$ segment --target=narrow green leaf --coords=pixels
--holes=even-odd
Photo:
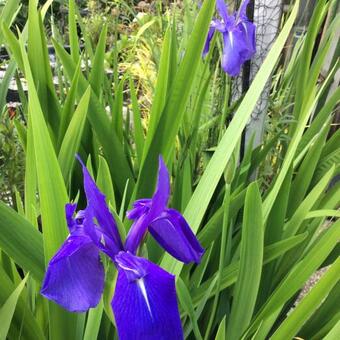
[[[144,147],[144,136],[142,124],[142,118],[137,99],[135,87],[133,81],[134,80],[130,77],[129,81],[130,85],[131,100],[133,116],[134,130],[134,140],[136,147],[137,158],[139,163],[140,164],[142,160],[143,151]],[[149,124],[149,128],[150,130],[150,126]]]
[[[330,291],[340,279],[340,258],[338,258],[334,264],[326,272],[312,289],[302,300],[296,307],[287,317],[271,337],[272,340],[283,340],[293,338],[302,326],[311,316],[323,301]]]
[[[64,209],[65,205],[68,201],[67,193],[60,168],[39,101],[29,63],[25,49],[21,40],[21,50],[28,87],[29,101],[29,115],[32,122],[33,135],[36,163],[43,232],[45,263],[47,264],[67,237],[67,230]],[[49,325],[50,331],[50,336],[52,340],[65,339],[74,339],[76,333],[77,315],[68,313],[60,307],[50,301],[49,305],[50,321]]]
[[[337,340],[340,333],[340,319],[336,324],[323,339],[324,340]]]
[[[75,160],[75,156],[78,151],[80,145],[87,114],[91,93],[90,87],[89,86],[81,99],[74,114],[63,139],[58,156],[58,160],[64,180],[67,184],[69,182],[72,172]]]
[[[177,295],[180,302],[184,310],[186,311],[190,318],[195,336],[196,339],[201,340],[203,339],[200,332],[198,325],[194,308],[191,296],[190,295],[189,291],[182,279],[179,277],[177,280],[176,284],[177,290]]]
[[[125,187],[126,181],[128,178],[133,184],[134,180],[131,169],[124,153],[123,147],[116,134],[112,132],[111,124],[106,112],[95,93],[92,91],[89,107],[88,118],[99,141],[103,147],[105,157],[108,162],[113,181],[118,190],[119,195],[123,195]],[[66,73],[71,80],[76,69],[76,65],[73,61],[71,57],[57,42],[53,40],[54,45],[58,56],[62,63]],[[77,95],[79,99],[82,96],[89,84],[84,75],[80,74],[78,91]]]
[[[103,301],[102,298],[96,308],[92,309],[89,311],[85,329],[83,340],[89,340],[98,339],[98,335],[102,317],[103,311]]]
[[[171,156],[175,138],[177,134],[192,90],[202,57],[202,53],[211,20],[215,6],[215,0],[204,2],[198,16],[183,58],[177,72],[165,104],[164,109],[157,125],[157,132],[151,142],[147,136],[144,152],[142,167],[139,175],[135,194],[139,197],[144,197],[151,194],[152,188],[150,184],[150,177],[156,179],[157,164],[159,155],[162,154],[167,163]]]
[[[17,300],[16,306],[12,320],[8,336],[11,338],[13,334],[13,339],[18,339],[20,338],[25,339],[46,340],[42,330],[38,322],[33,314],[30,309],[30,307],[27,303],[27,294],[24,294],[25,288],[24,291],[20,297]],[[0,280],[1,284],[0,295],[0,305],[5,304],[9,296],[15,291],[16,287],[11,280],[0,266]],[[1,324],[4,319],[1,316]],[[22,281],[20,280],[18,284]]]
[[[105,53],[107,34],[107,26],[108,25],[104,24],[99,39],[94,58],[92,62],[92,67],[90,75],[89,81],[93,90],[96,94],[98,98],[100,98],[101,92],[103,85],[103,81],[105,73],[104,67],[105,57]]]
[[[299,263],[295,265],[289,273],[276,289],[263,307],[256,316],[246,334],[250,335],[259,327],[260,323],[269,319],[272,321],[265,325],[268,333],[276,319],[272,318],[273,313],[278,313],[284,305],[304,284],[307,280],[319,267],[327,257],[328,255],[336,245],[340,236],[340,220],[338,220],[324,233],[311,249]]]
[[[225,340],[226,338],[226,317],[224,317],[221,322],[218,328],[215,338],[215,340]]]
[[[99,164],[98,169],[97,178],[96,182],[99,188],[105,195],[108,202],[113,208],[115,211],[116,209],[116,203],[114,191],[111,177],[109,167],[105,159],[101,156],[99,156]]]
[[[273,260],[276,259],[286,252],[295,247],[303,241],[306,237],[308,233],[304,233],[275,243],[264,248],[263,264],[269,263]],[[236,282],[238,274],[239,266],[239,260],[231,264],[223,269],[221,277],[221,289],[224,289],[232,285]],[[197,305],[204,295],[216,275],[215,273],[211,278],[205,281],[198,289],[194,291],[193,296],[193,301],[195,306]],[[212,294],[216,294],[215,289]]]
[[[276,41],[268,54],[266,59],[251,85],[237,111],[208,165],[184,213],[186,218],[194,232],[197,232],[212,196],[223,172],[224,171],[241,136],[243,129],[246,125],[254,107],[270,75],[274,68],[295,20],[300,1],[296,1],[292,12]],[[183,265],[173,260],[167,255],[162,262],[163,267],[178,275]]]
[[[0,318],[1,322],[0,329],[0,340],[6,340],[7,336],[10,326],[14,313],[18,299],[24,287],[28,277],[28,275],[26,275],[26,277],[22,280],[18,286],[9,297],[3,306],[1,307],[0,312]]]
[[[254,309],[261,277],[263,254],[264,230],[262,216],[262,203],[260,193],[256,182],[253,182],[248,188],[246,196],[242,232],[240,256],[239,272],[235,286],[233,302],[230,317],[228,321],[227,334],[227,338],[234,339],[240,338],[242,334],[248,326],[252,317]]]
[[[76,4],[75,5],[75,0],[69,0],[69,7],[68,20],[69,36],[69,40],[71,52],[72,57],[75,63],[78,63],[80,50],[79,47],[76,18],[75,10]]]
[[[59,151],[61,145],[67,129],[72,118],[72,116],[74,112],[74,107],[76,99],[76,97],[78,89],[78,83],[80,72],[80,65],[78,65],[75,71],[71,84],[71,86],[68,93],[62,109],[61,115],[61,119],[58,134],[58,141],[57,145]]]
[[[44,116],[48,125],[50,124],[54,131],[58,132],[60,109],[53,82],[53,78],[48,55],[47,44],[46,38],[44,34],[41,14],[37,9],[38,0],[29,0],[28,27],[28,39],[27,43],[28,45],[27,50],[31,73],[37,90],[36,90]]]

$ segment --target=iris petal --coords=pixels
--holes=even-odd
[[[249,0],[244,0],[241,5],[238,12],[238,15],[237,15],[239,19],[247,19],[247,15],[246,13],[247,7],[249,3]]]
[[[242,52],[242,57],[245,61],[251,59],[251,57],[255,54],[256,50],[256,38],[255,33],[256,29],[254,24],[248,21],[242,21],[238,26],[239,30],[240,30],[242,35],[242,39],[247,47],[245,51]]]
[[[75,229],[75,224],[76,224],[74,219],[73,216],[76,210],[77,204],[73,204],[69,203],[65,205],[65,214],[67,222],[67,224],[68,228],[71,234],[74,229]]]
[[[119,338],[121,340],[178,340],[183,339],[183,334],[176,297],[175,281],[175,277],[149,261],[142,258],[137,258],[145,273],[142,278],[130,281],[124,270],[120,266],[116,286],[115,293],[112,302],[112,307],[114,312]],[[132,256],[128,255],[121,254],[121,256]]]
[[[214,26],[210,26],[208,33],[208,34],[203,51],[203,57],[207,55],[209,51],[210,47],[210,44],[216,29],[215,28]]]
[[[227,4],[223,1],[225,0],[217,0],[216,3],[217,10],[219,13],[225,24],[229,23],[230,17],[228,13],[228,9]]]
[[[169,199],[170,193],[170,179],[168,171],[164,162],[160,155],[159,160],[158,178],[156,190],[151,200],[152,201],[148,201],[149,209],[146,209],[145,213],[144,213],[137,218],[131,227],[126,239],[125,248],[128,251],[135,253],[143,238],[146,232],[148,227],[154,219],[158,217],[166,208]],[[137,216],[136,211],[132,210],[129,215],[132,216]],[[144,203],[147,200],[143,199]],[[139,200],[140,203],[143,200]]]
[[[161,246],[168,252],[177,259],[185,263],[194,262],[199,263],[204,251],[190,227],[182,215],[177,211],[173,209],[167,209],[165,213],[163,213],[161,217],[155,221],[150,225],[149,230],[152,235]]]
[[[223,70],[231,76],[237,76],[240,72],[241,66],[245,61],[242,57],[242,53],[246,53],[247,47],[243,39],[243,34],[237,29],[232,30],[234,31],[230,31],[223,34],[224,45],[222,59],[222,66]]]
[[[104,270],[99,258],[99,252],[88,236],[69,236],[57,253],[51,260],[48,266],[42,287],[41,294],[47,298],[52,300],[71,312],[83,312],[97,305],[100,299],[104,286]]]
[[[92,210],[93,215],[96,219],[100,228],[102,229],[103,234],[104,234],[113,241],[111,243],[113,248],[111,252],[117,253],[124,248],[123,247],[118,230],[116,223],[114,219],[107,206],[105,199],[105,195],[101,193],[88,171],[86,167],[79,157],[78,158],[82,166],[84,181],[84,187],[88,205],[88,209]]]

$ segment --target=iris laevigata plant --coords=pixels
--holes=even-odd
[[[222,34],[223,38],[223,48],[221,64],[224,71],[233,77],[238,75],[244,62],[251,59],[256,51],[256,40],[255,35],[256,27],[248,18],[246,14],[246,10],[250,0],[245,0],[241,5],[238,12],[229,15],[227,6],[224,0],[217,0],[216,2],[217,10],[221,18],[212,20],[203,52],[203,57],[209,52],[210,44],[216,30]]]
[[[82,166],[87,204],[86,209],[76,212],[76,204],[67,204],[65,208],[66,218],[70,234],[67,239],[49,263],[41,290],[42,295],[72,312],[83,312],[99,303],[104,287],[104,269],[99,255],[102,251],[112,260],[118,271],[118,275],[114,294],[111,304],[120,339],[183,339],[183,334],[176,297],[175,277],[147,259],[137,256],[137,251],[148,231],[162,247],[177,259],[185,263],[194,262],[198,263],[204,251],[183,216],[176,210],[167,208],[170,192],[170,181],[167,169],[160,156],[157,186],[153,198],[137,200],[127,214],[128,218],[134,221],[123,245],[116,222],[105,201],[105,197],[99,190],[84,164],[80,161]]]

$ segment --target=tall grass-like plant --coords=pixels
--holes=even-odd
[[[339,174],[339,133],[327,139],[333,111],[340,98],[340,90],[327,97],[331,82],[339,66],[336,61],[326,79],[319,81],[320,72],[335,32],[330,25],[320,45],[316,45],[318,33],[333,1],[319,0],[307,31],[300,39],[293,58],[276,85],[282,93],[287,93],[293,119],[267,143],[253,150],[249,144],[242,161],[238,156],[242,133],[266,83],[275,71],[298,12],[299,0],[294,3],[281,31],[261,68],[239,105],[225,108],[227,101],[215,104],[226,109],[212,130],[219,136],[208,157],[202,151],[202,140],[207,140],[206,102],[217,97],[208,92],[216,86],[219,63],[214,57],[220,42],[215,38],[206,59],[202,60],[202,52],[215,8],[215,1],[204,1],[197,17],[191,18],[194,24],[184,42],[177,41],[176,21],[170,19],[164,36],[148,126],[144,130],[134,80],[126,73],[120,81],[116,63],[113,76],[105,73],[105,60],[107,29],[104,25],[96,47],[87,35],[74,0],[69,1],[69,31],[70,53],[63,48],[64,43],[55,33],[52,40],[58,62],[55,70],[50,66],[43,20],[48,4],[40,10],[36,0],[30,0],[27,27],[23,32],[11,32],[9,16],[1,17],[1,37],[18,70],[27,81],[28,93],[22,95],[27,104],[22,107],[27,124],[16,123],[25,153],[25,189],[23,200],[17,195],[16,210],[0,202],[0,339],[111,339],[117,335],[111,304],[117,272],[104,258],[106,279],[103,297],[98,306],[85,313],[70,313],[40,295],[41,285],[48,262],[67,237],[64,205],[72,201],[84,208],[85,197],[81,187],[82,175],[73,155],[78,153],[102,190],[123,239],[132,224],[123,216],[137,198],[151,197],[155,187],[158,158],[162,155],[170,172],[173,191],[170,205],[180,210],[205,250],[201,263],[185,266],[165,253],[149,238],[140,250],[141,254],[175,275],[180,312],[185,338],[210,339],[284,339],[296,336],[308,339],[335,338],[339,325],[339,254],[340,222],[333,219],[339,216],[339,183],[329,186],[332,179]],[[316,286],[295,306],[297,297],[311,275],[324,266],[329,268]],[[268,156],[276,158],[273,174],[268,181],[259,170],[253,182],[253,174]],[[76,27],[80,28],[84,46],[81,52]],[[229,111],[233,114],[229,124],[224,119]],[[54,77],[58,72],[59,83],[55,84]],[[336,15],[334,25],[340,20]]]

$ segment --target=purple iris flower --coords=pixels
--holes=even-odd
[[[216,30],[222,33],[224,46],[222,56],[222,69],[231,76],[234,77],[240,73],[241,67],[245,61],[250,60],[256,51],[256,40],[255,36],[256,26],[247,18],[246,9],[250,0],[244,0],[238,11],[231,15],[229,15],[227,6],[223,0],[217,0],[216,4],[221,20],[215,19],[211,23],[203,53],[204,57],[208,52],[210,47],[210,43]]]
[[[112,260],[118,271],[115,292],[111,303],[120,340],[135,339],[183,339],[183,334],[176,296],[175,277],[150,261],[135,255],[148,230],[161,246],[176,258],[186,263],[193,262],[198,263],[204,251],[182,215],[176,210],[167,208],[170,191],[170,181],[167,169],[160,156],[158,180],[155,193],[151,199],[142,199],[135,202],[131,211],[126,215],[134,221],[124,245],[120,237],[116,222],[105,202],[105,196],[100,192],[85,166],[81,161],[87,205],[85,209],[76,212],[76,204],[67,204],[65,210],[67,223],[70,233],[67,239],[49,263],[41,290],[42,295],[72,312],[84,312],[98,304],[104,289],[105,272],[100,257],[100,252],[104,253]]]

